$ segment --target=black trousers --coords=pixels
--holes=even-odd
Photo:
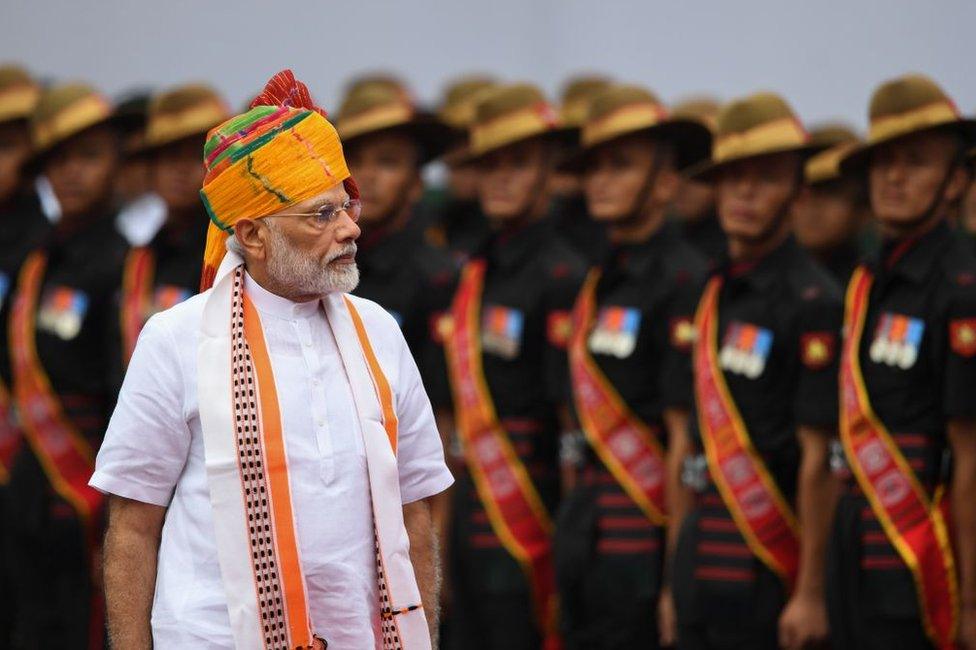
[[[446,626],[449,630],[449,637],[441,646],[447,650],[539,650],[542,640],[534,610],[530,585],[521,565],[503,548],[477,548],[471,543],[472,531],[470,520],[474,487],[469,476],[463,474],[459,478],[454,494],[450,554],[450,581],[452,601]]]
[[[8,489],[8,505],[3,528],[11,565],[10,582],[18,602],[13,625],[13,648],[28,650],[43,648],[89,649],[91,635],[92,573],[82,524],[70,506],[53,491],[36,457],[26,446],[15,460]]]
[[[694,509],[684,521],[675,552],[672,585],[678,619],[678,650],[778,650],[778,620],[786,601],[784,586],[779,578],[756,559],[754,567],[754,580],[750,583],[733,583],[725,584],[695,579],[695,572],[698,538],[698,521],[701,513]]]
[[[557,519],[554,550],[561,609],[561,629],[567,650],[628,650],[636,648],[654,650],[658,648],[657,606],[659,601],[661,568],[659,553],[617,555],[599,554],[596,549],[598,538],[596,515],[597,487],[583,484],[579,486],[562,502]]]
[[[926,650],[933,647],[926,635],[920,619],[915,588],[909,570],[866,573],[861,567],[862,511],[867,504],[863,496],[847,494],[839,502],[827,555],[827,600],[833,648],[839,650]]]

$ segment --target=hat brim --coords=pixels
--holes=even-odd
[[[676,148],[675,168],[681,173],[709,157],[711,148],[712,136],[707,127],[694,120],[680,118],[665,121],[659,124],[623,132],[587,146],[581,146],[558,165],[558,169],[565,172],[580,173],[584,171],[594,150],[600,147],[634,136],[648,135],[665,139],[674,144]]]
[[[804,160],[828,147],[823,145],[807,144],[798,146],[785,146],[728,158],[719,162],[713,162],[709,160],[705,160],[684,170],[684,176],[690,180],[707,183],[714,182],[718,174],[728,167],[740,162],[775,155],[794,153],[799,154]]]
[[[462,162],[474,163],[495,152],[517,144],[538,139],[558,145],[574,145],[578,143],[579,131],[576,127],[559,126],[550,129],[523,134],[518,137],[497,142],[488,147],[476,152],[469,150],[468,154]]]
[[[957,121],[931,125],[915,130],[880,139],[869,143],[865,143],[855,148],[840,161],[840,169],[843,174],[857,174],[865,171],[872,155],[879,147],[906,138],[916,135],[940,130],[957,131],[967,140],[967,146],[976,144],[976,119],[965,118]],[[966,156],[971,160],[972,150]]]
[[[361,131],[341,139],[344,146],[353,146],[358,142],[367,137],[382,133],[397,132],[404,132],[417,142],[421,150],[421,165],[425,165],[441,157],[451,146],[457,142],[459,136],[457,130],[449,126],[429,113],[419,112],[406,121],[390,124],[386,124],[378,128]]]
[[[24,169],[39,172],[47,158],[64,143],[93,129],[105,126],[120,134],[119,117],[113,113],[103,118],[87,124],[56,140],[49,143],[41,149],[34,148],[23,165]],[[122,156],[126,153],[120,149]]]

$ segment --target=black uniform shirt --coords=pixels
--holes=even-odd
[[[584,259],[591,264],[600,264],[609,251],[609,244],[604,224],[593,219],[589,214],[584,197],[580,195],[554,198],[551,209],[551,217],[554,221],[557,235],[562,238]]]
[[[449,310],[458,275],[458,265],[446,251],[429,245],[417,223],[411,223],[399,231],[383,236],[365,237],[360,243],[357,261],[360,271],[360,282],[354,294],[375,301],[387,310],[399,324],[420,371],[426,388],[434,408],[450,408],[451,402],[439,321]]]
[[[59,231],[53,231],[42,248],[49,253],[36,314],[36,346],[40,361],[54,389],[62,398],[62,405],[77,427],[99,440],[106,420],[114,405],[122,374],[118,303],[122,267],[128,246],[109,218],[102,218],[80,231],[64,237]]]
[[[690,356],[694,313],[707,269],[707,262],[699,252],[681,238],[676,227],[670,223],[646,242],[614,248],[611,252],[597,288],[594,328],[588,339],[588,349],[599,367],[633,412],[648,425],[660,427],[663,409],[671,407],[689,408],[693,398]]]
[[[799,462],[797,426],[804,425],[832,430],[838,426],[838,376],[839,342],[843,309],[840,287],[791,237],[759,262],[746,268],[727,265],[720,271],[726,278],[719,296],[718,343],[721,371],[754,445],[787,501],[793,503]],[[746,547],[714,485],[709,485],[699,502],[698,525],[699,545],[689,552],[696,554],[695,577],[713,583],[753,583],[760,562]],[[697,421],[691,423],[696,443],[701,446]]]
[[[202,262],[208,225],[207,215],[201,214],[199,219],[188,228],[178,231],[164,226],[148,245],[155,255],[155,272],[153,282],[153,312],[167,309],[197,293],[199,289]]]
[[[646,242],[616,247],[608,254],[596,292],[596,310],[593,328],[588,338],[588,349],[595,362],[634,414],[655,431],[663,447],[668,443],[661,416],[666,408],[690,408],[693,400],[691,361],[694,313],[707,270],[707,262],[701,254],[681,239],[677,224],[667,224]],[[595,512],[596,552],[601,555],[621,555],[638,556],[635,572],[655,585],[659,583],[659,560],[654,560],[661,549],[663,530],[655,527],[600,461],[594,450],[589,448],[586,458],[582,487],[576,498],[587,498]]]
[[[17,280],[20,267],[29,252],[39,245],[51,230],[51,221],[42,213],[39,198],[32,192],[18,197],[0,212],[0,338],[0,376],[9,387],[10,377],[9,357],[7,343],[7,325],[12,296]]]
[[[727,253],[727,238],[720,225],[717,215],[713,212],[695,221],[681,219],[682,233],[687,241],[704,255],[712,268],[716,268],[725,260]]]

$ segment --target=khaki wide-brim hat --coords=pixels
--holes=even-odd
[[[613,81],[608,77],[600,75],[582,75],[570,79],[561,93],[559,113],[562,124],[568,128],[581,129],[589,113],[590,105],[594,98],[613,85]]]
[[[807,132],[789,104],[779,95],[768,92],[761,92],[727,103],[717,115],[711,156],[709,160],[693,167],[686,172],[694,180],[713,181],[717,173],[733,163],[762,156],[786,153],[797,153],[808,155],[822,148],[812,143]]]
[[[976,120],[963,117],[950,97],[933,80],[923,75],[913,74],[899,77],[884,83],[873,93],[869,109],[869,130],[865,142],[848,153],[841,161],[842,170],[846,173],[863,171],[868,163],[873,152],[881,145],[912,135],[940,129],[955,130],[971,143],[976,142]]]
[[[408,133],[418,144],[421,150],[421,164],[425,164],[441,156],[456,136],[450,127],[439,120],[433,114],[418,109],[405,90],[397,85],[385,82],[360,83],[343,100],[335,124],[344,146],[351,146],[365,136],[394,130]]]
[[[708,127],[698,120],[673,117],[654,94],[640,87],[629,85],[616,85],[608,88],[594,97],[590,103],[588,114],[580,129],[579,151],[560,166],[567,170],[577,171],[584,168],[587,160],[595,148],[633,135],[647,135],[669,141],[676,147],[676,167],[681,170],[708,157],[713,137]]]
[[[35,154],[43,155],[59,144],[93,127],[112,123],[114,112],[112,105],[107,98],[89,86],[81,83],[70,83],[52,87],[42,93],[31,119],[30,124]]]
[[[508,85],[502,85],[489,92],[477,105],[475,119],[470,128],[469,139],[470,159],[475,160],[500,149],[522,142],[538,138],[542,138],[565,142],[575,138],[575,132],[563,126],[557,112],[538,88],[530,84],[520,83]]]
[[[40,88],[22,67],[10,65],[0,66],[0,123],[12,122],[29,119],[37,104],[41,94]]]
[[[453,130],[449,151],[442,158],[448,165],[461,164],[467,161],[470,157],[468,134],[476,116],[476,109],[479,102],[498,86],[498,82],[491,77],[479,75],[470,75],[454,81],[446,88],[443,100],[437,111],[437,118]]]
[[[819,185],[842,179],[844,175],[840,168],[840,161],[852,150],[861,144],[860,138],[854,129],[846,125],[837,123],[824,125],[810,129],[811,143],[824,148],[810,157],[806,162],[804,170],[804,182],[810,186]]]
[[[188,84],[157,95],[150,102],[145,132],[144,142],[140,148],[141,152],[155,150],[191,137],[200,136],[201,144],[210,130],[231,117],[230,107],[213,88],[202,84]]]

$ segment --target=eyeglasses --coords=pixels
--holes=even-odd
[[[362,209],[362,204],[360,200],[356,199],[349,199],[340,206],[328,204],[323,205],[318,211],[309,213],[281,213],[270,216],[279,217],[305,217],[316,229],[323,229],[335,221],[341,213],[346,213],[353,222],[358,222]]]

